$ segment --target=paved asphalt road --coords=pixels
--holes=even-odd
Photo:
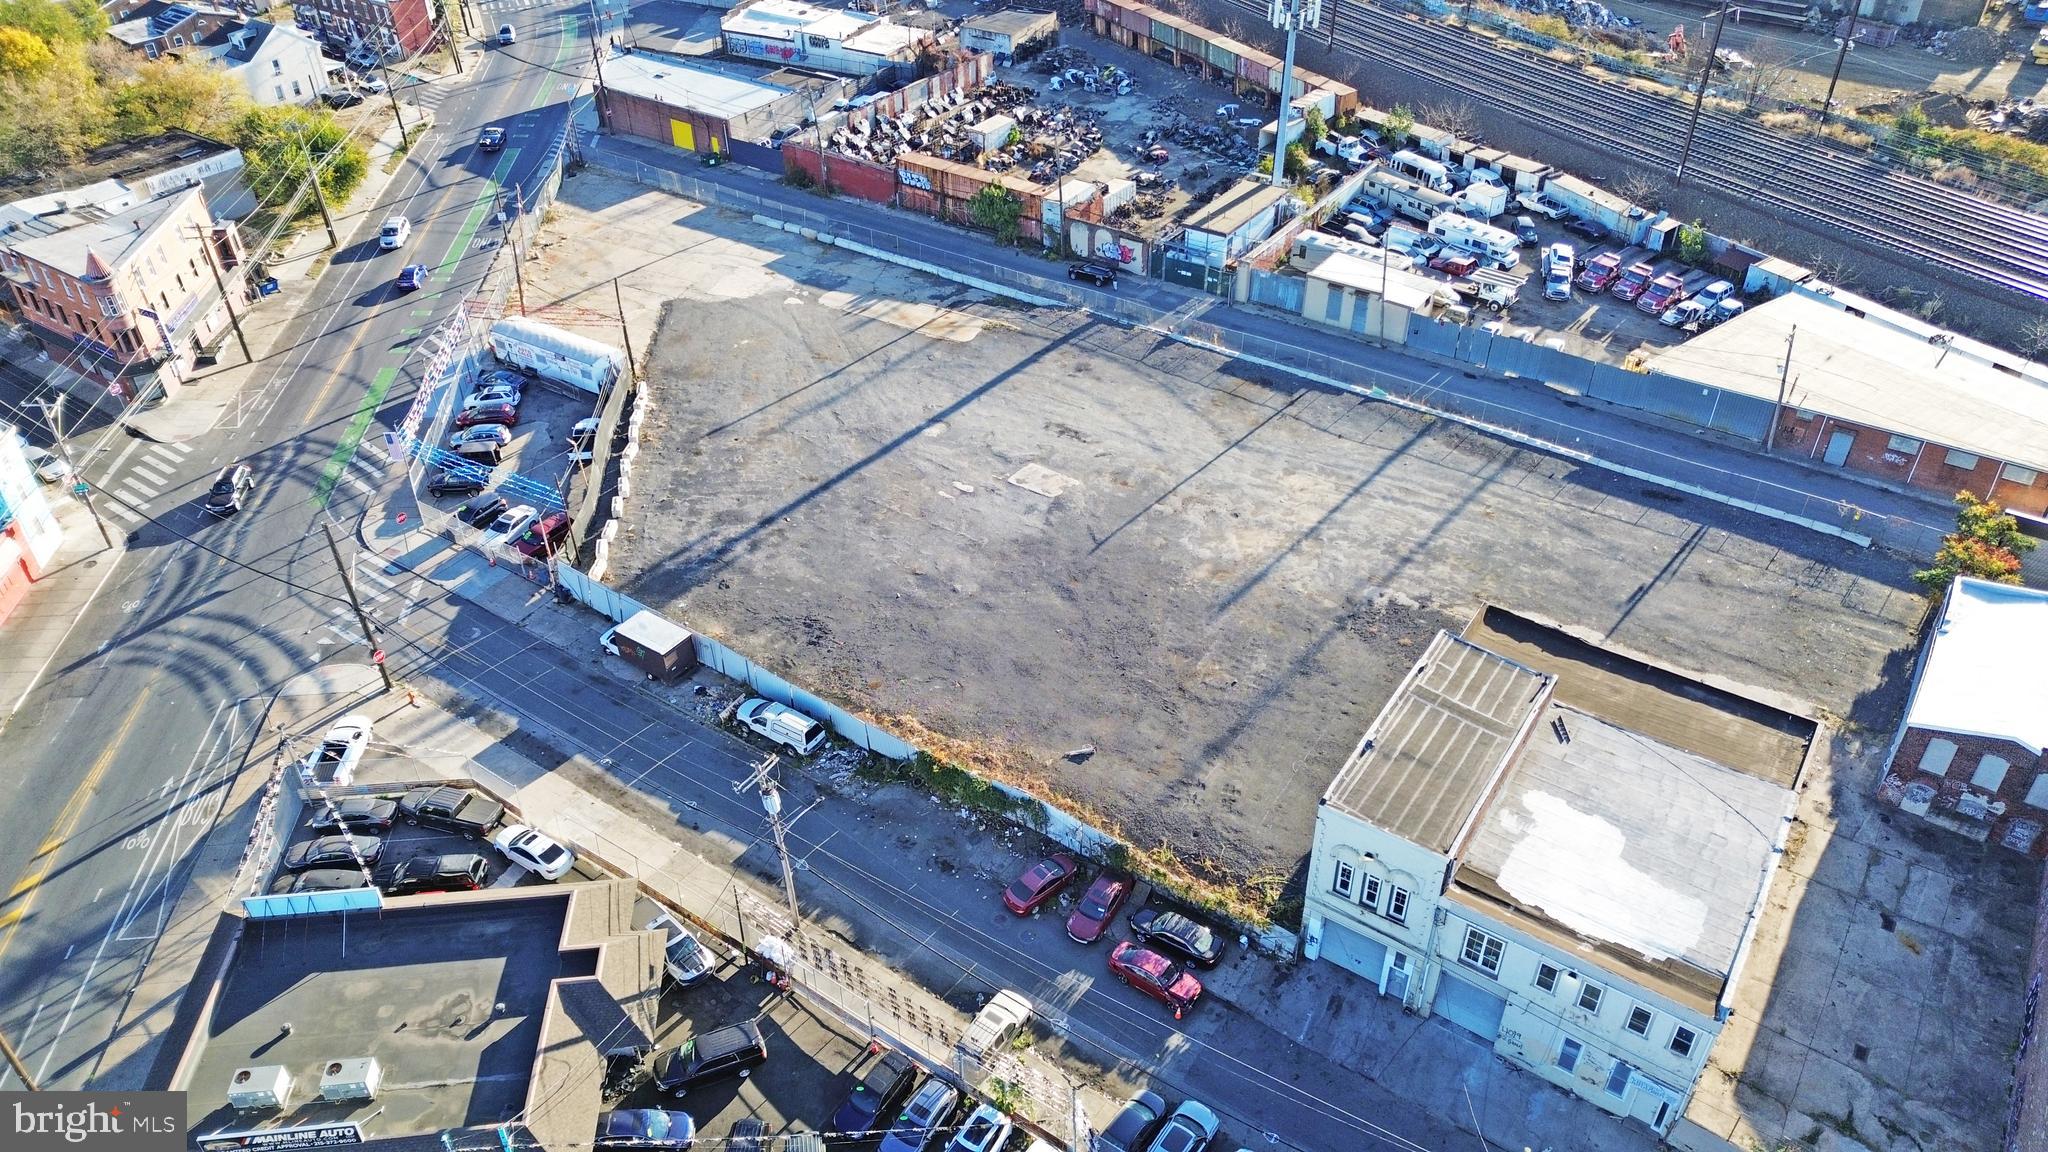
[[[0,1024],[44,1087],[133,1084],[142,1070],[102,1066],[103,1046],[177,893],[190,849],[208,824],[273,687],[346,645],[325,623],[340,587],[319,525],[332,522],[346,549],[367,485],[347,482],[359,446],[381,468],[381,411],[403,411],[418,362],[413,339],[445,318],[491,259],[495,233],[488,218],[501,190],[532,179],[560,134],[590,58],[578,3],[488,14],[521,25],[520,43],[483,52],[477,75],[458,82],[374,209],[362,214],[275,351],[219,427],[176,452],[156,452],[114,431],[84,469],[117,523],[134,525],[126,558],[10,726],[0,804],[0,884]],[[213,472],[234,457],[252,462],[259,484],[240,514],[217,521],[198,507]],[[394,211],[409,214],[416,230],[403,253],[378,253],[375,223]],[[401,298],[391,286],[400,265],[425,261],[433,275],[427,290]],[[145,459],[158,475],[148,506],[118,483]],[[493,122],[509,129],[508,147],[492,156],[473,149],[478,129]],[[16,370],[0,387],[11,408],[29,381]]]

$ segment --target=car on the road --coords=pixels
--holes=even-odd
[[[401,863],[383,889],[387,895],[398,896],[432,892],[470,891],[483,887],[488,878],[488,862],[479,854],[430,854],[416,856]]]
[[[1107,1125],[1095,1135],[1092,1152],[1138,1152],[1167,1112],[1165,1101],[1157,1094],[1148,1090],[1142,1090],[1123,1105]]]
[[[509,499],[501,493],[493,493],[467,502],[456,509],[455,517],[471,527],[482,527],[490,523],[511,505]]]
[[[516,42],[516,30],[513,24],[507,23],[499,27],[496,35],[497,43],[501,46],[510,46]]]
[[[1069,278],[1073,280],[1085,280],[1101,287],[1115,287],[1117,279],[1117,270],[1111,266],[1100,262],[1089,261],[1072,263],[1068,268]]]
[[[736,719],[745,727],[766,738],[790,748],[799,755],[809,755],[823,743],[827,734],[825,726],[813,718],[788,706],[755,696],[741,703],[735,713]]]
[[[412,229],[409,219],[402,214],[394,214],[384,220],[380,228],[378,243],[380,249],[388,251],[402,247],[409,239]]]
[[[428,276],[428,267],[424,264],[414,263],[402,268],[395,281],[396,290],[403,292],[417,290],[426,283]]]
[[[570,528],[570,518],[567,512],[558,511],[545,516],[530,525],[511,542],[511,551],[528,558],[543,558],[552,554],[553,550],[568,536]]]
[[[328,90],[322,98],[329,107],[337,110],[350,108],[364,103],[365,96],[351,88],[338,86]]]
[[[503,805],[485,795],[451,785],[412,789],[398,800],[398,810],[408,825],[424,825],[461,833],[467,838],[474,839],[488,832],[498,824],[504,813]]]
[[[910,1094],[917,1077],[917,1065],[900,1052],[887,1048],[876,1051],[864,1051],[852,1070],[856,1083],[832,1115],[827,1129],[854,1138],[867,1136]]]
[[[1214,1111],[1197,1101],[1189,1099],[1176,1108],[1148,1146],[1148,1152],[1202,1152],[1217,1136],[1220,1124]]]
[[[1131,893],[1135,883],[1128,874],[1105,868],[1097,876],[1080,899],[1066,926],[1067,934],[1078,943],[1086,945],[1098,941]]]
[[[492,845],[510,861],[547,880],[559,880],[573,868],[575,860],[573,852],[535,829],[523,824],[511,824],[500,829],[492,838]]]
[[[520,384],[504,382],[493,382],[479,387],[464,399],[462,408],[467,409],[503,404],[510,404],[516,406],[522,403],[523,393]]]
[[[300,763],[301,780],[314,787],[339,787],[349,785],[371,738],[371,723],[364,715],[352,714],[342,718],[332,725],[324,738]]]
[[[1118,944],[1109,955],[1109,969],[1119,980],[1168,1006],[1178,1020],[1199,998],[1203,990],[1199,979],[1181,965],[1159,952],[1126,941]]]
[[[500,425],[508,428],[517,424],[519,418],[517,405],[509,403],[497,403],[464,408],[454,419],[453,426],[458,430],[487,425]]]
[[[682,1150],[691,1148],[696,1136],[696,1123],[688,1112],[641,1108],[606,1111],[599,1116],[593,1147],[600,1150]]]
[[[372,880],[362,868],[321,868],[280,876],[269,888],[270,894],[291,894],[324,891],[351,890],[370,886]]]
[[[364,92],[375,95],[385,94],[389,89],[387,82],[381,77],[366,75],[358,78],[356,82]]]
[[[1573,217],[1563,225],[1565,231],[1597,243],[1606,241],[1609,234],[1607,228],[1598,222],[1581,217]]]
[[[916,1091],[892,1124],[876,1152],[921,1152],[934,1132],[944,1128],[958,1105],[960,1093],[952,1085],[935,1076],[927,1079]]]
[[[1222,936],[1209,927],[1179,913],[1149,907],[1140,909],[1131,915],[1129,923],[1133,935],[1142,943],[1175,954],[1203,968],[1216,966],[1223,953],[1225,942]]]
[[[1001,1152],[1014,1129],[1012,1121],[992,1104],[982,1103],[977,1106],[945,1148],[947,1152]]]
[[[368,796],[352,796],[337,800],[319,802],[312,805],[312,813],[307,822],[308,829],[319,833],[382,833],[390,828],[396,817],[397,804],[394,800]]]
[[[1062,852],[1056,853],[1026,869],[1004,891],[1003,902],[1011,912],[1021,916],[1030,914],[1050,900],[1078,874],[1079,865],[1072,855]]]
[[[486,527],[483,545],[487,551],[494,551],[502,547],[538,517],[538,511],[530,505],[521,504],[504,510]]]
[[[701,1033],[660,1055],[654,1063],[653,1084],[662,1091],[680,1096],[691,1087],[734,1076],[743,1076],[767,1060],[768,1052],[759,1024],[748,1021]]]
[[[497,126],[489,126],[482,129],[478,137],[477,146],[482,152],[495,152],[500,150],[504,147],[506,140],[506,132],[504,128]]]
[[[331,868],[358,865],[374,865],[381,857],[384,841],[378,837],[352,834],[325,835],[293,846],[285,853],[282,864],[285,870],[295,872],[318,868]]]
[[[429,494],[436,497],[457,494],[468,496],[478,494],[490,485],[491,473],[489,469],[472,466],[458,466],[444,469],[431,478],[426,486]]]
[[[455,432],[448,441],[448,447],[457,451],[479,447],[500,448],[510,443],[512,433],[508,427],[496,424],[485,424],[464,428]]]
[[[31,468],[43,483],[54,484],[69,480],[72,476],[70,465],[60,456],[44,449],[33,447],[25,447],[24,454]]]
[[[224,516],[240,511],[243,498],[254,486],[253,471],[247,463],[236,462],[225,466],[216,477],[204,501],[205,510],[217,516]]]

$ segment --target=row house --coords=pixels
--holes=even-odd
[[[434,5],[428,0],[301,0],[293,5],[295,24],[358,63],[393,63],[416,56],[432,45],[439,34]]]

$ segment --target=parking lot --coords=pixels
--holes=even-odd
[[[485,458],[462,458],[445,451],[436,454],[420,483],[419,494],[423,507],[451,514],[471,498],[467,492],[431,493],[430,483],[448,468],[490,468],[490,484],[484,491],[503,493],[512,506],[527,505],[542,513],[573,507],[580,497],[587,470],[572,460],[568,434],[574,425],[595,415],[597,397],[557,382],[529,376],[523,379],[516,424],[509,427],[510,441],[500,449],[495,467]],[[478,376],[466,379],[445,402],[435,442],[445,449],[455,431],[452,424],[465,399],[476,391],[481,374],[497,370],[486,360]],[[478,528],[469,533],[480,540],[484,531]]]

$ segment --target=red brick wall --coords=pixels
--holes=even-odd
[[[1894,452],[1890,446],[1891,433],[1877,428],[1862,427],[1816,413],[1802,420],[1794,408],[1780,409],[1775,450],[1817,462],[1823,462],[1829,443],[1837,431],[1856,435],[1845,467],[1947,496],[1964,489],[2008,507],[2038,515],[2048,512],[2048,471],[2036,477],[2031,485],[2001,479],[2002,461],[1980,455],[1972,468],[1957,468],[1948,463],[1949,446],[1924,442],[1917,455]]]
[[[2031,484],[2025,485],[2002,478],[1998,480],[1992,494],[1992,499],[2003,507],[2026,512],[2033,515],[2048,515],[2048,470],[2036,469],[2036,476]]]
[[[1892,805],[1916,811],[1922,806],[1927,819],[1976,839],[1985,839],[2039,858],[2048,858],[2048,811],[2024,802],[2037,777],[2048,770],[2048,755],[2038,755],[2012,741],[1908,727],[1879,786],[1879,798]],[[2001,756],[2010,764],[1998,788],[1988,791],[1971,782],[1985,754]],[[1955,744],[1956,751],[1944,774],[1936,775],[1920,767],[1931,742],[1937,738]]]
[[[692,127],[694,150],[701,153],[713,150],[712,140],[718,141],[718,149],[723,151],[729,130],[726,121],[679,108],[640,96],[607,91],[606,101],[615,131],[647,139],[668,147],[677,147],[672,121],[686,122]]]

